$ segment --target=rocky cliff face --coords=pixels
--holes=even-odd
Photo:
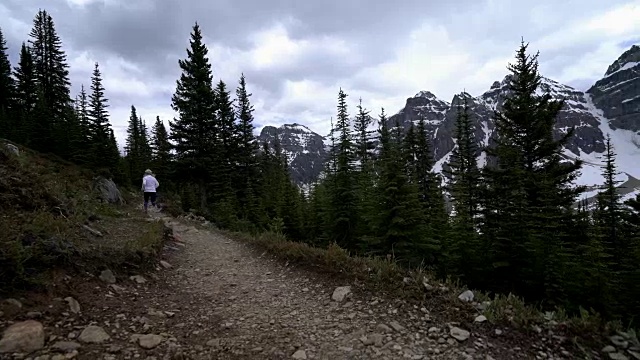
[[[324,163],[328,155],[324,137],[312,131],[304,125],[295,124],[286,124],[278,128],[271,126],[265,126],[258,137],[259,144],[267,143],[272,147],[277,136],[279,140],[293,179],[297,184],[308,184],[316,180],[323,169]]]
[[[555,133],[557,137],[575,127],[574,135],[564,149],[564,155],[568,158],[580,158],[586,161],[578,183],[591,186],[602,183],[601,170],[601,156],[605,149],[604,141],[607,133],[612,136],[622,180],[630,186],[635,178],[640,178],[640,166],[636,165],[640,157],[640,47],[634,45],[609,66],[603,78],[599,80],[586,93],[544,77],[539,92],[551,94],[554,99],[565,99],[565,104],[557,119]],[[407,99],[406,104],[399,112],[389,118],[389,126],[399,125],[405,128],[412,123],[417,123],[422,117],[426,120],[429,133],[433,141],[433,148],[437,172],[446,167],[451,153],[456,146],[455,131],[455,120],[458,106],[466,96],[474,126],[480,166],[486,164],[486,156],[482,148],[490,145],[494,127],[493,117],[495,110],[500,110],[506,98],[510,95],[507,86],[510,74],[502,80],[494,82],[486,92],[475,97],[467,93],[458,94],[449,102],[440,99],[430,92],[422,91]],[[283,126],[279,134],[283,148],[289,159],[294,179],[300,183],[308,183],[317,177],[322,170],[322,163],[327,156],[325,138],[300,125]],[[267,126],[260,136],[262,141],[273,137],[275,128]],[[629,194],[636,190],[629,188]]]
[[[603,116],[607,118],[614,129],[620,128],[635,131],[640,131],[640,46],[634,45],[617,59],[607,70],[604,77],[595,83],[587,92],[592,97],[593,101],[597,108],[602,110]]]

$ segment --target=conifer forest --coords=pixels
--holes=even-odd
[[[348,108],[348,93],[338,88],[332,126],[330,157],[321,176],[307,192],[291,181],[280,144],[259,144],[254,133],[254,110],[251,103],[251,80],[240,74],[236,85],[215,80],[199,24],[194,24],[183,59],[177,64],[181,71],[171,101],[175,119],[142,119],[132,103],[124,152],[119,151],[110,120],[108,95],[98,63],[78,94],[72,94],[66,54],[50,13],[40,9],[33,21],[33,28],[20,49],[9,49],[19,54],[19,62],[11,65],[6,44],[0,31],[0,137],[58,157],[112,178],[120,187],[138,189],[144,169],[152,168],[161,184],[161,201],[173,201],[186,211],[195,211],[223,229],[250,233],[275,232],[293,240],[324,248],[334,243],[353,254],[391,259],[409,268],[428,268],[443,278],[451,277],[473,288],[501,294],[513,293],[548,309],[563,308],[570,312],[595,311],[607,318],[633,322],[640,314],[640,197],[623,202],[616,191],[616,150],[607,142],[604,179],[595,207],[575,206],[583,189],[574,182],[582,167],[580,160],[568,161],[560,155],[560,148],[573,134],[555,138],[551,132],[563,102],[537,92],[541,79],[538,69],[538,56],[523,42],[509,65],[511,96],[494,116],[496,130],[491,146],[486,149],[491,164],[479,168],[468,105],[463,101],[458,107],[455,139],[458,145],[444,174],[435,173],[431,142],[423,120],[406,130],[389,122],[384,109]]]

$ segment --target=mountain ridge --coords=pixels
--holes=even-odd
[[[569,158],[580,158],[586,161],[578,184],[592,186],[602,183],[599,156],[605,151],[605,136],[610,133],[618,157],[617,161],[621,173],[620,180],[628,182],[640,177],[640,167],[634,165],[635,158],[640,159],[640,46],[633,45],[616,59],[607,69],[603,77],[595,82],[588,90],[582,91],[543,76],[538,93],[548,92],[554,99],[564,99],[565,104],[558,117],[554,131],[555,136],[564,135],[571,127],[575,128],[574,135],[563,150],[565,156]],[[398,123],[405,128],[425,117],[436,164],[435,171],[441,173],[456,145],[455,132],[456,107],[460,104],[463,95],[467,99],[473,124],[478,153],[479,165],[486,165],[486,156],[482,148],[491,145],[491,138],[495,128],[492,117],[495,110],[500,110],[509,93],[508,84],[511,75],[506,75],[502,80],[493,82],[487,91],[477,96],[464,92],[454,95],[450,102],[441,99],[428,90],[420,90],[412,97],[407,98],[404,107],[388,118],[389,125],[393,126]],[[300,184],[308,184],[316,179],[324,168],[320,164],[326,160],[328,137],[324,137],[299,124],[294,128],[281,127],[279,134],[283,151],[291,159],[289,163],[295,181]],[[302,126],[316,142],[322,139],[324,147],[297,139]],[[272,143],[275,126],[260,133],[259,141]],[[308,152],[314,152],[310,158]]]

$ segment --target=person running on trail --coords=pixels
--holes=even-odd
[[[157,180],[153,175],[152,171],[149,169],[147,169],[144,176],[142,180],[142,190],[144,193],[144,207],[145,213],[147,212],[149,200],[150,200],[153,207],[156,207],[156,190],[159,186],[159,182]]]

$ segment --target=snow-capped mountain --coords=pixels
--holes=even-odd
[[[609,66],[603,78],[599,80],[587,91],[583,92],[544,77],[539,93],[547,92],[557,99],[565,99],[565,105],[558,117],[555,130],[557,135],[565,133],[571,128],[575,127],[574,135],[564,149],[564,155],[568,158],[582,158],[585,162],[578,183],[596,187],[604,182],[601,175],[602,155],[605,149],[606,134],[610,134],[617,154],[617,163],[620,171],[621,191],[627,197],[639,191],[640,179],[640,139],[640,47],[634,45]],[[422,116],[426,120],[429,133],[433,140],[433,148],[437,172],[445,167],[456,144],[455,133],[455,122],[458,105],[466,96],[475,130],[475,136],[479,149],[479,165],[486,165],[486,156],[481,149],[489,144],[494,130],[493,115],[495,109],[500,110],[509,92],[507,85],[510,74],[502,80],[494,82],[487,92],[475,97],[467,93],[455,95],[450,103],[440,99],[428,91],[421,91],[406,101],[406,105],[397,113],[389,118],[389,125],[393,127],[397,123],[404,127],[417,122]],[[302,126],[293,124],[281,127],[279,134],[284,151],[287,155],[294,179],[300,183],[307,183],[314,180],[322,170],[322,162],[327,158],[326,145],[327,139]],[[273,139],[275,128],[267,126],[260,135],[261,141]],[[585,198],[594,195],[593,191],[585,194]]]
[[[328,153],[325,143],[326,138],[312,131],[305,125],[295,124],[285,124],[278,128],[271,126],[265,126],[258,137],[259,144],[267,143],[272,148],[277,134],[281,145],[282,151],[285,156],[290,169],[291,175],[294,181],[299,184],[308,184],[316,180],[321,172]]]

